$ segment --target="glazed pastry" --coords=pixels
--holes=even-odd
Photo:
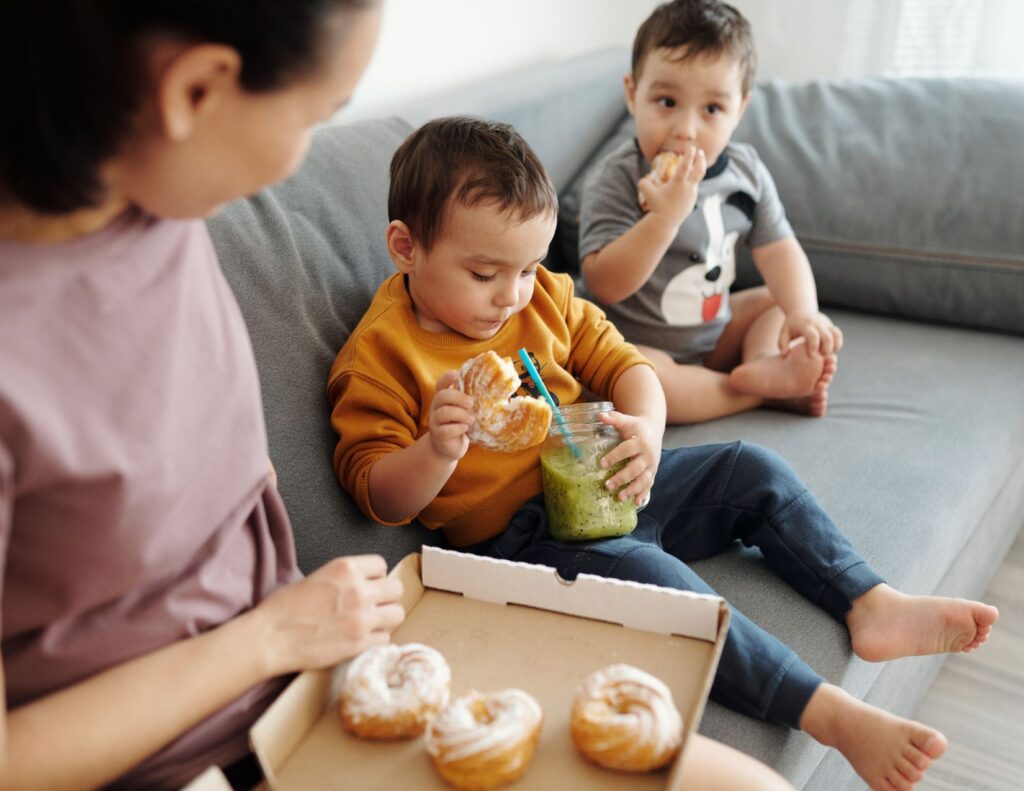
[[[663,183],[668,181],[674,174],[682,162],[682,155],[674,151],[663,151],[656,155],[652,163],[651,171],[657,180]],[[638,193],[638,198],[641,208],[646,209],[646,200],[642,193]]]
[[[537,701],[524,691],[515,688],[484,695],[475,691],[453,701],[432,720],[426,733],[426,746],[436,769],[449,784],[458,789],[477,790],[490,789],[517,779],[525,773],[531,761],[542,725],[542,711]]]
[[[406,739],[422,734],[429,719],[448,703],[450,688],[450,669],[444,657],[432,647],[416,643],[401,645],[390,644],[366,650],[350,662],[340,697],[340,711],[343,728],[361,738],[379,740]]]
[[[465,362],[459,372],[459,388],[475,399],[473,412],[475,420],[468,434],[469,441],[499,451],[517,451],[537,445],[546,438],[551,419],[551,409],[545,401],[529,396],[511,397],[520,386],[520,379],[512,362],[489,350]]]
[[[663,767],[677,755],[682,743],[682,719],[673,702],[670,691],[661,680],[633,666],[618,663],[591,674],[584,681],[576,697],[571,715],[571,733],[573,741],[583,755],[600,766],[623,771],[643,772]]]

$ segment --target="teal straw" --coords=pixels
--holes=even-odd
[[[567,424],[542,380],[539,373],[533,364],[525,348],[520,348],[518,352],[527,372],[533,380],[542,396],[548,403],[563,435],[565,443],[571,451],[575,459],[579,460],[582,454],[577,445],[570,440],[571,433],[567,427]]]

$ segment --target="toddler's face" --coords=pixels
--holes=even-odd
[[[489,202],[470,207],[454,202],[447,208],[443,230],[428,253],[414,244],[410,263],[401,268],[409,275],[409,287],[419,326],[433,332],[455,332],[477,341],[492,338],[510,317],[524,309],[532,298],[537,267],[546,254],[555,229],[555,218],[546,214],[523,220]]]
[[[636,121],[637,137],[643,155],[650,162],[661,151],[683,152],[691,146],[704,150],[709,166],[715,162],[723,151],[740,120],[749,98],[742,93],[742,72],[740,64],[726,52],[716,55],[700,55],[694,58],[679,60],[686,47],[675,49],[660,48],[651,51],[644,62],[639,79],[634,82],[632,75],[625,77],[627,104]]]

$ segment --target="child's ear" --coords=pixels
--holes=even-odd
[[[623,79],[625,95],[628,110],[631,115],[635,115],[635,97],[636,85],[632,73],[630,73],[625,75]]]
[[[157,94],[157,108],[163,133],[172,142],[182,142],[191,136],[200,120],[240,91],[239,79],[242,65],[239,53],[231,47],[217,44],[190,45],[169,58],[158,77]]]
[[[739,115],[741,118],[749,104],[751,97],[751,92],[748,91],[743,97],[741,104]]]
[[[407,274],[414,269],[417,251],[417,245],[408,226],[403,221],[395,220],[389,224],[386,233],[386,241],[391,258],[401,273]]]

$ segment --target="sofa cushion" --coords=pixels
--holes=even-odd
[[[793,467],[866,560],[896,588],[912,593],[979,597],[1024,521],[1024,417],[1019,394],[1024,377],[1024,342],[1010,335],[939,326],[838,310],[833,313],[846,338],[826,417],[820,420],[761,410],[693,426],[669,428],[665,440],[666,447],[745,439],[777,450]],[[738,548],[692,566],[728,601],[784,641],[823,676],[857,696],[908,716],[942,657],[870,665],[852,656],[845,628],[778,579],[755,550]],[[745,718],[712,703],[706,711],[700,730],[767,760],[801,788],[826,752],[803,735],[775,726],[756,728]],[[817,773],[807,788],[840,788],[840,782]],[[884,693],[875,689],[883,672],[890,678]]]
[[[874,79],[817,82],[800,86],[776,81],[759,85],[735,138],[754,144],[775,179],[791,221],[812,262],[822,303],[923,320],[1024,333],[1024,215],[1021,210],[1024,161],[1020,148],[1024,100],[1024,82],[966,79]],[[758,282],[750,265],[741,268],[738,286]]]
[[[326,395],[327,374],[337,352],[361,318],[379,284],[395,270],[383,242],[387,223],[388,172],[391,155],[412,129],[404,120],[387,119],[323,128],[316,133],[309,155],[300,170],[286,181],[226,207],[208,223],[224,272],[238,299],[251,334],[260,375],[271,455],[294,528],[300,566],[307,572],[334,555],[381,551],[392,561],[440,537],[417,525],[399,529],[376,526],[361,514],[333,476],[331,459],[335,442]]]
[[[776,81],[758,85],[734,139],[753,144],[774,177],[791,222],[813,265],[821,303],[890,315],[1024,334],[1024,223],[1020,193],[1024,180],[1024,157],[1020,153],[1021,120],[1024,116],[1024,82],[944,79],[870,79],[794,84]],[[557,243],[559,255],[569,271],[577,271],[579,193],[585,174],[579,174],[562,193]],[[590,168],[608,151],[635,134],[632,119],[626,115],[612,137],[588,163]],[[740,248],[736,289],[761,283],[745,248]]]

